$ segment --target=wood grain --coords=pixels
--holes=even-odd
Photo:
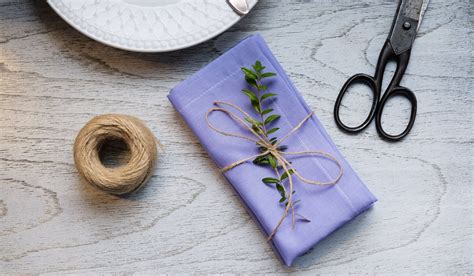
[[[2,0],[0,7],[0,273],[192,273],[350,273],[474,273],[473,154],[473,135],[472,8],[469,1],[432,0],[413,50],[411,62],[402,84],[414,90],[419,102],[417,122],[408,139],[400,143],[386,143],[378,138],[373,125],[358,136],[350,136],[339,131],[333,121],[332,110],[339,88],[350,75],[360,72],[372,73],[379,51],[388,32],[396,5],[395,1],[262,1],[250,15],[219,37],[190,49],[164,54],[140,54],[113,49],[86,38],[64,22],[42,1]],[[281,63],[342,151],[379,200],[376,206],[323,241],[288,269],[282,265],[229,186],[191,133],[173,109],[166,97],[172,87],[224,52],[241,39],[256,32],[262,34]],[[110,196],[94,189],[80,179],[73,165],[72,146],[76,133],[91,117],[108,112],[124,113],[142,118],[167,148],[150,183],[140,192],[128,197]],[[354,122],[368,110],[369,94],[352,94],[344,103],[343,116]],[[385,123],[392,129],[400,128],[399,120],[406,120],[409,106],[401,100],[392,100]],[[393,74],[393,65],[387,72]]]

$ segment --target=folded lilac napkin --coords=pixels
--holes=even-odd
[[[247,38],[217,59],[172,89],[169,98],[175,108],[182,116],[219,168],[223,168],[232,163],[258,153],[255,143],[240,138],[224,136],[209,128],[205,118],[207,111],[214,106],[214,101],[224,101],[233,103],[241,107],[250,114],[255,114],[248,98],[240,91],[248,86],[241,70],[241,66],[250,67],[258,60],[267,67],[266,72],[275,72],[278,76],[268,79],[269,91],[279,94],[270,105],[281,117],[274,125],[281,128],[277,134],[281,137],[289,131],[311,112],[310,109],[271,52],[261,36],[256,35]],[[336,185],[323,187],[306,184],[295,178],[296,199],[301,201],[296,208],[296,212],[308,218],[310,222],[298,220],[292,229],[290,215],[283,223],[272,240],[273,245],[285,264],[290,266],[295,258],[303,254],[332,232],[370,207],[376,200],[338,150],[315,115],[314,116],[284,143],[290,151],[302,151],[317,150],[324,151],[337,158],[344,170],[343,176]],[[257,166],[250,161],[228,171],[224,174],[240,197],[250,213],[267,235],[271,233],[280,219],[285,208],[284,204],[279,204],[280,195],[273,186],[262,183],[261,179],[273,175],[270,167]],[[307,178],[323,181],[329,181],[338,175],[339,169],[332,161],[319,157],[292,157],[291,161],[300,174]],[[235,132],[250,136],[249,132],[220,112],[216,112],[209,117],[213,125],[230,132]]]

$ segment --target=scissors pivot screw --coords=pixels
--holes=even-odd
[[[411,27],[411,26],[410,22],[406,21],[405,23],[404,21],[403,27],[405,30],[409,30]]]

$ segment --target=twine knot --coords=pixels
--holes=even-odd
[[[335,185],[343,175],[343,170],[342,166],[334,156],[322,151],[315,151],[311,150],[292,152],[283,150],[280,144],[302,127],[304,123],[308,121],[312,116],[313,112],[310,113],[285,135],[281,139],[276,142],[272,142],[264,135],[254,130],[251,125],[246,122],[233,112],[227,109],[220,107],[209,108],[206,114],[206,121],[208,126],[216,132],[225,136],[235,137],[254,142],[261,147],[261,153],[239,160],[221,169],[222,173],[228,171],[248,161],[271,154],[275,158],[277,163],[288,177],[289,187],[288,203],[282,216],[277,224],[267,239],[271,240],[286,217],[290,209],[292,210],[292,224],[294,228],[294,224],[293,193],[293,179],[292,174],[294,174],[298,179],[307,184],[318,185],[320,186]],[[339,174],[332,180],[324,182],[308,179],[302,176],[291,163],[287,160],[287,156],[298,156],[304,155],[315,156],[321,156],[334,162],[339,167]],[[226,114],[233,120],[241,125],[252,133],[254,137],[247,136],[237,133],[233,133],[222,130],[216,127],[210,122],[209,117],[212,112],[222,112]],[[238,106],[228,102],[216,101],[213,105],[229,106],[235,109],[248,118],[252,117]],[[277,174],[279,169],[274,168]]]

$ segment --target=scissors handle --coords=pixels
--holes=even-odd
[[[398,141],[404,138],[411,130],[414,124],[416,116],[417,108],[417,100],[415,95],[410,89],[400,86],[399,86],[387,91],[383,96],[379,103],[375,118],[376,128],[379,135],[385,139],[393,142]],[[411,104],[411,109],[409,121],[404,131],[398,134],[394,135],[388,133],[383,129],[382,120],[383,110],[385,106],[387,101],[394,96],[401,96],[407,99]]]
[[[348,79],[341,89],[335,103],[334,114],[335,120],[338,127],[347,132],[352,133],[357,133],[365,129],[375,117],[377,131],[380,136],[390,141],[398,141],[405,137],[410,131],[415,121],[417,104],[415,95],[412,91],[399,85],[402,79],[408,65],[411,49],[407,50],[397,55],[388,39],[384,45],[380,53],[376,67],[374,77],[364,74],[357,74]],[[360,125],[352,127],[344,124],[340,118],[339,110],[343,98],[350,86],[357,83],[368,86],[373,93],[373,99],[371,108],[369,113],[365,120]],[[406,129],[401,133],[396,135],[392,135],[383,130],[381,122],[384,107],[387,101],[394,96],[401,96],[407,98],[410,102],[412,107],[409,122]],[[381,100],[381,88],[385,69],[387,64],[391,60],[397,61],[397,68]]]
[[[376,111],[380,96],[380,89],[377,88],[376,80],[371,76],[366,74],[360,73],[354,75],[348,79],[341,89],[341,90],[336,100],[335,105],[334,112],[334,116],[337,126],[341,129],[349,133],[357,133],[363,130],[370,124],[374,117]],[[351,86],[355,84],[361,84],[365,85],[369,87],[373,94],[373,98],[371,108],[368,115],[364,121],[359,125],[351,127],[343,123],[340,117],[339,112],[343,97],[349,88]]]
[[[411,48],[400,53],[396,52],[391,44],[390,39],[387,39],[383,47],[378,60],[374,77],[377,89],[382,90],[382,85],[383,77],[387,63],[391,60],[396,61],[397,67],[393,76],[385,92],[379,102],[375,114],[376,129],[379,135],[386,140],[394,142],[399,141],[405,137],[411,130],[415,122],[417,109],[417,100],[415,94],[408,88],[400,86],[400,83],[408,66],[411,53]],[[410,102],[411,106],[410,117],[407,125],[404,131],[395,135],[387,133],[383,128],[382,122],[383,110],[388,100],[395,96],[400,96],[405,98]]]
[[[411,53],[411,49],[405,51],[399,54],[396,54],[390,42],[390,40],[386,40],[382,49],[379,56],[375,70],[374,79],[378,88],[379,92],[382,88],[382,84],[386,67],[389,61],[395,61],[397,66],[392,79],[386,89],[387,92],[399,86],[401,81],[408,66],[409,61]]]

